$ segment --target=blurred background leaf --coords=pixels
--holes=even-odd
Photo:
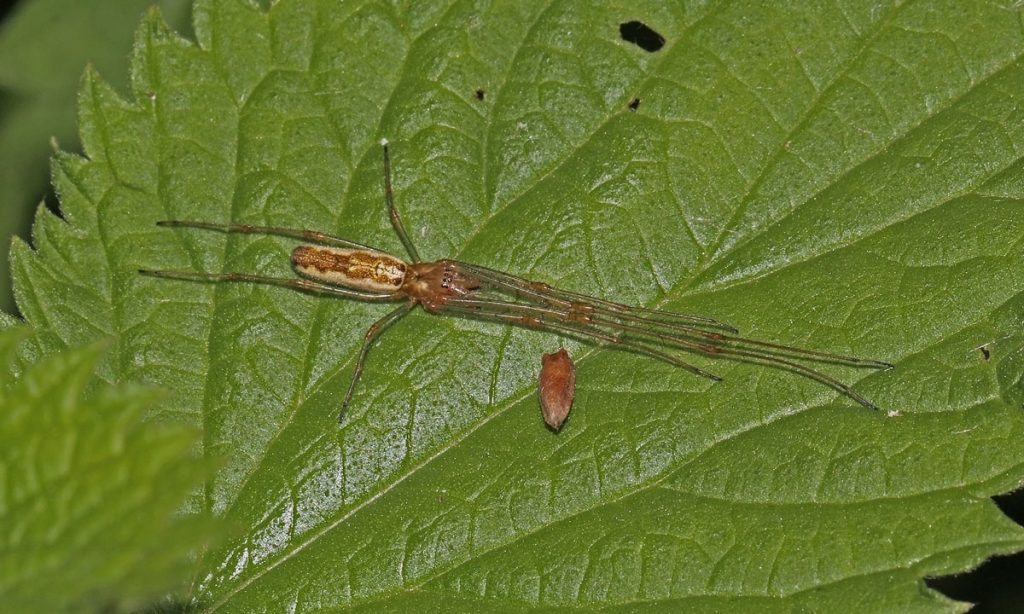
[[[185,585],[199,551],[213,534],[206,514],[183,514],[180,507],[212,467],[210,462],[194,458],[197,432],[179,427],[141,423],[142,414],[164,396],[160,391],[136,386],[107,387],[94,385],[92,372],[105,344],[53,354],[34,364],[16,361],[16,346],[29,335],[24,327],[11,326],[0,331],[0,466],[2,470],[0,497],[0,601],[8,612],[119,611],[146,605]]]
[[[14,234],[27,239],[32,212],[45,199],[53,206],[56,202],[50,187],[50,158],[54,153],[51,137],[66,151],[79,150],[76,97],[85,65],[91,64],[108,76],[113,86],[122,89],[127,85],[127,66],[133,33],[144,11],[156,3],[172,25],[181,32],[190,32],[190,0],[20,0],[9,7],[0,23],[0,239],[5,247]],[[7,248],[0,251],[0,310],[12,312],[15,307],[11,290]]]

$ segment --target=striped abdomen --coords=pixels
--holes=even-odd
[[[390,255],[375,251],[304,245],[300,245],[293,250],[291,258],[293,268],[301,276],[334,285],[360,290],[378,293],[395,293],[400,289],[404,281],[407,267],[406,263]]]

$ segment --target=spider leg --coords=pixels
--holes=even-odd
[[[818,360],[824,362],[830,362],[846,364],[852,366],[859,366],[882,369],[891,369],[895,366],[888,362],[872,359],[867,359],[846,355],[794,347],[747,338],[728,335],[719,335],[719,340],[726,342],[766,348],[770,353],[777,353],[785,355],[805,357],[812,360]]]
[[[742,348],[737,348],[709,343],[698,343],[678,336],[655,333],[645,329],[611,321],[599,321],[594,324],[604,325],[638,335],[649,335],[671,346],[675,346],[683,350],[701,354],[712,358],[720,356],[731,357],[741,360],[790,370],[839,391],[867,408],[877,410],[878,407],[859,394],[848,385],[819,371],[788,359],[779,356]],[[785,348],[789,350],[798,348]]]
[[[358,356],[352,378],[338,415],[339,424],[343,422],[350,400],[363,371],[365,359],[373,342],[380,333],[390,325],[411,311],[416,306],[416,301],[409,301],[383,317],[370,326],[365,335]]]
[[[642,325],[634,328],[637,332],[642,331],[661,337],[683,338],[681,342],[689,341],[696,337],[713,346],[754,352],[766,359],[784,357],[822,362],[842,364],[850,366],[887,369],[894,368],[892,364],[881,361],[772,343],[749,338],[706,331],[687,326],[673,325],[644,318],[629,318],[618,316],[620,319],[633,321]],[[619,326],[625,324],[606,318],[604,313],[598,313],[592,320],[608,326]]]
[[[442,309],[461,307],[480,317],[493,317],[529,327],[568,328],[586,335],[601,339],[601,334],[621,340],[612,342],[633,349],[644,348],[643,353],[665,360],[651,352],[668,356],[619,335],[611,334],[600,327],[611,328],[646,342],[659,343],[685,351],[712,357],[731,357],[735,359],[789,370],[834,389],[866,407],[878,410],[876,406],[843,382],[809,367],[781,357],[752,350],[698,342],[675,335],[667,334],[613,320],[598,319],[585,322],[574,320],[569,312],[497,300],[485,300],[469,298],[450,299]]]
[[[592,337],[626,348],[634,352],[650,356],[699,376],[716,382],[723,381],[721,377],[690,364],[664,352],[659,351],[621,336],[611,335],[602,332],[594,327],[575,323],[552,321],[542,321],[538,327],[554,329],[576,337]]]
[[[462,300],[451,300],[440,308],[440,312],[457,314],[482,320],[497,320],[533,329],[557,331],[579,338],[593,338],[649,356],[713,381],[722,381],[720,377],[670,355],[617,335],[610,334],[593,326],[558,318],[546,318],[542,316],[551,312],[542,308],[535,308],[527,305],[511,304],[498,310],[489,310]]]
[[[199,282],[242,282],[283,287],[301,291],[336,296],[370,302],[392,302],[405,297],[392,294],[381,294],[361,291],[295,278],[282,278],[265,276],[236,272],[218,273],[199,273],[184,271],[139,269],[139,273],[146,276]]]
[[[712,345],[695,350],[713,358],[717,353],[729,356],[735,356],[739,360],[790,370],[834,389],[867,408],[878,411],[879,407],[855,391],[851,386],[821,372],[811,368],[792,361],[774,356],[769,357],[753,352],[728,348],[716,348]]]
[[[381,144],[383,149],[384,167],[384,193],[389,215],[393,228],[406,249],[411,258],[413,263],[421,262],[419,255],[406,230],[402,221],[398,210],[395,204],[391,179],[391,170],[388,143],[387,139],[382,139]]]
[[[712,343],[701,343],[676,335],[666,334],[635,326],[608,320],[595,320],[594,325],[608,327],[621,330],[628,334],[652,337],[670,346],[714,358],[719,356],[734,357],[739,360],[781,368],[790,370],[839,391],[867,408],[877,410],[878,407],[859,394],[848,385],[819,371],[788,359],[776,355],[742,347],[738,348]],[[792,353],[804,353],[800,348],[791,348],[787,346],[778,346]],[[821,353],[806,350],[812,359]],[[828,358],[834,358],[831,354]]]
[[[543,301],[578,313],[578,317],[587,316],[585,309],[591,309],[603,323],[612,323],[608,318],[616,318],[633,322],[650,328],[653,334],[666,334],[666,330],[679,334],[706,339],[710,342],[742,346],[754,346],[765,349],[765,355],[780,355],[855,366],[886,369],[893,368],[893,364],[887,362],[766,342],[754,339],[704,330],[695,326],[664,321],[664,316],[675,316],[681,318],[692,318],[695,322],[701,317],[626,306],[554,288],[545,284],[530,281],[475,265],[465,265],[467,269],[480,276],[493,286],[506,289],[525,298]],[[715,320],[705,319],[709,321],[708,325],[727,329],[736,332],[734,328]]]
[[[459,262],[477,275],[496,285],[500,285],[517,294],[534,297],[546,302],[568,306],[572,304],[580,304],[601,312],[637,319],[644,319],[649,321],[682,322],[726,330],[732,332],[738,332],[735,327],[715,319],[702,316],[631,306],[556,288],[545,283],[532,281],[482,266]]]
[[[381,250],[339,237],[312,230],[250,225],[246,224],[224,224],[200,221],[180,220],[164,220],[156,222],[159,227],[178,227],[202,229],[231,234],[257,234],[287,237],[318,244],[356,249],[361,249],[380,252]]]

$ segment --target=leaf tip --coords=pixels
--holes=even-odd
[[[140,25],[140,34],[144,32],[153,38],[159,39],[171,34],[171,28],[165,19],[160,8],[157,4],[153,4],[147,10]]]
[[[9,257],[13,265],[13,263],[17,258],[32,254],[34,251],[30,244],[23,238],[17,235],[12,236],[9,251]]]

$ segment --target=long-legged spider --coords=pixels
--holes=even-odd
[[[402,302],[400,306],[372,324],[366,332],[338,418],[342,421],[373,341],[387,327],[407,314],[418,304],[431,314],[447,314],[506,323],[597,341],[645,355],[715,381],[722,379],[663,350],[675,350],[760,364],[792,371],[836,390],[871,410],[877,407],[846,384],[798,361],[823,362],[884,369],[894,366],[886,362],[788,346],[737,336],[737,329],[712,318],[625,305],[556,288],[482,266],[449,259],[423,263],[405,228],[394,202],[387,140],[383,140],[385,202],[393,228],[410,256],[411,263],[364,244],[310,230],[178,220],[158,221],[159,226],[196,228],[229,233],[276,235],[305,241],[291,252],[291,265],[300,278],[281,278],[233,272],[215,274],[168,270],[139,270],[142,274],[156,277],[205,282],[245,282],[281,286],[307,292],[373,302]]]

